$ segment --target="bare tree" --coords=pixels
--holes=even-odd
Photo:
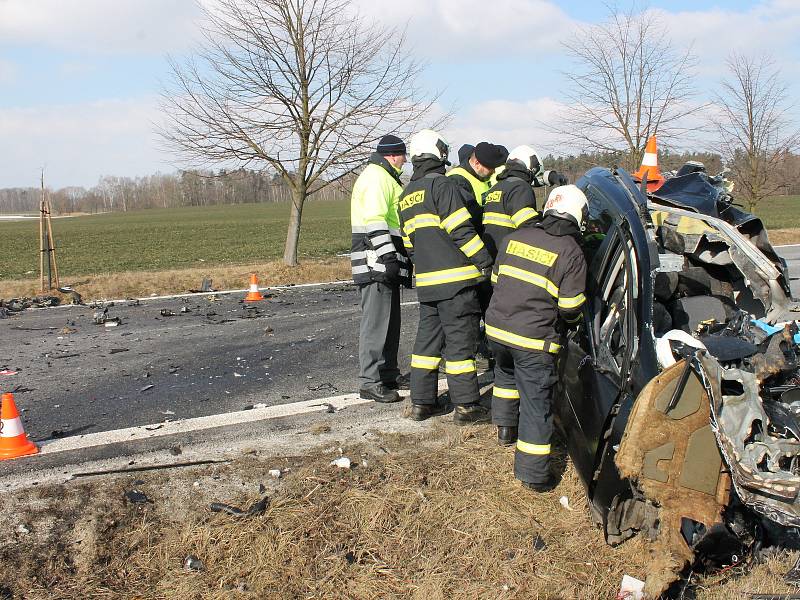
[[[576,151],[626,152],[629,156],[629,168],[639,165],[648,138],[657,134],[665,141],[686,136],[685,118],[700,109],[690,102],[693,96],[692,78],[695,60],[690,49],[679,51],[666,36],[655,14],[651,12],[623,12],[611,7],[609,19],[601,24],[582,27],[564,45],[577,67],[565,74],[570,84],[566,94],[568,105],[549,128]]]
[[[296,266],[302,211],[306,197],[354,171],[365,162],[367,151],[381,135],[390,131],[405,137],[417,128],[437,98],[423,95],[416,85],[423,67],[406,52],[403,32],[364,21],[353,9],[349,0],[217,0],[206,12],[203,46],[196,57],[181,64],[171,60],[173,81],[162,97],[168,123],[160,132],[170,147],[178,150],[186,162],[198,168],[223,164],[230,168],[258,168],[278,174],[292,190],[292,201],[283,262]]]
[[[747,201],[749,210],[753,211],[762,200],[781,191],[789,185],[786,169],[782,168],[798,145],[800,138],[797,129],[793,127],[787,113],[787,86],[781,79],[772,59],[768,56],[750,57],[734,53],[729,58],[726,64],[731,77],[721,83],[721,90],[716,97],[718,112],[711,119],[719,135],[720,149],[733,176],[733,180],[742,193],[737,196]]]

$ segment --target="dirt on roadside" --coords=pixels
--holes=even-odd
[[[295,267],[288,267],[281,260],[254,264],[160,271],[136,271],[94,275],[76,276],[61,280],[62,285],[69,285],[82,295],[84,301],[183,293],[200,288],[204,278],[211,278],[214,289],[247,289],[251,272],[257,273],[260,286],[270,286],[348,280],[352,277],[349,258],[340,257],[322,260],[305,260]],[[2,289],[0,298],[29,297],[38,294],[39,279],[0,281]],[[65,302],[69,302],[71,297],[64,295]]]
[[[555,491],[537,495],[522,488],[512,477],[513,451],[497,447],[492,426],[463,429],[441,424],[428,435],[368,434],[356,444],[332,443],[300,457],[269,457],[254,450],[227,464],[76,479],[62,485],[38,486],[0,496],[0,517],[6,526],[0,537],[0,598],[50,599],[119,598],[417,598],[427,600],[455,598],[614,598],[624,573],[643,579],[650,560],[647,540],[635,538],[616,548],[606,545],[601,532],[590,521],[583,488],[560,448],[554,459],[564,478]],[[786,593],[782,578],[796,557],[783,552],[741,577],[736,570],[698,580],[698,598],[732,598],[751,592]],[[244,509],[267,497],[264,513],[242,517],[209,510],[210,502],[223,502]],[[329,464],[343,455],[352,461],[350,470]],[[269,472],[280,469],[280,479]]]

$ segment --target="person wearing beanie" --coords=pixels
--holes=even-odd
[[[458,151],[458,166],[463,167],[467,166],[470,158],[474,152],[475,146],[468,144],[463,144]]]
[[[359,397],[385,403],[399,401],[400,397],[396,390],[408,386],[408,378],[400,375],[397,359],[400,336],[400,285],[411,288],[411,264],[402,241],[398,209],[398,199],[402,189],[400,174],[406,159],[406,145],[395,135],[385,135],[380,140],[366,167],[355,181],[351,199],[351,265],[354,282],[359,286],[361,298],[361,316],[359,340]]]
[[[483,206],[486,194],[490,187],[489,180],[495,169],[503,165],[508,157],[508,151],[504,146],[492,144],[484,141],[477,144],[474,148],[465,165],[454,168],[447,173],[458,185],[476,231],[483,237],[484,232],[483,219]],[[483,320],[491,295],[491,285],[488,280],[482,282],[478,287],[478,293],[481,310],[481,316]],[[491,374],[493,365],[490,350],[487,345],[482,324],[479,335],[479,344],[478,353],[487,359],[487,367]]]

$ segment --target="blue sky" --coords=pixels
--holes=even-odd
[[[52,187],[95,185],[101,175],[142,175],[175,170],[176,159],[160,150],[152,125],[161,119],[156,105],[161,81],[169,75],[165,55],[185,55],[198,42],[199,5],[193,0],[0,0],[0,187],[35,185],[42,166]],[[560,43],[579,26],[601,21],[608,12],[603,2],[531,0],[406,0],[402,2],[379,0],[356,0],[365,16],[400,27],[407,23],[410,49],[429,64],[423,83],[432,88],[444,87],[443,104],[459,108],[446,134],[454,144],[486,138],[506,144],[533,143],[545,151],[557,150],[558,142],[542,132],[541,125],[563,101],[563,72],[571,67]],[[721,77],[724,58],[731,51],[774,54],[787,81],[800,78],[800,0],[724,1],[701,3],[682,0],[659,0],[639,5],[657,11],[676,46],[692,44],[699,60],[698,93],[706,96]]]

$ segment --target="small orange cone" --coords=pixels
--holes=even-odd
[[[656,191],[665,181],[658,168],[656,136],[648,138],[641,168],[632,176],[639,181],[645,180],[647,183],[647,191],[650,192]]]
[[[39,449],[34,443],[30,441],[24,431],[20,417],[14,401],[13,394],[6,393],[2,395],[2,402],[0,406],[0,461],[38,453]]]
[[[251,273],[250,280],[250,284],[249,291],[244,300],[246,302],[251,302],[262,301],[264,298],[260,292],[258,288],[258,281],[256,273]]]

